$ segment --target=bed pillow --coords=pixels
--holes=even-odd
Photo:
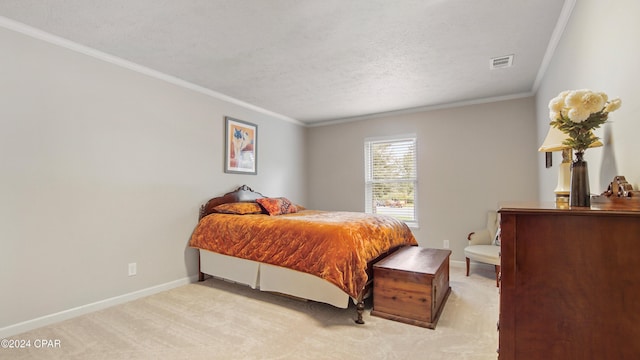
[[[500,227],[498,227],[494,240],[494,245],[499,246],[500,246],[501,242],[501,232]]]
[[[294,213],[298,212],[297,207],[287,199],[283,197],[277,198],[260,198],[256,200],[269,214],[269,215],[274,216],[284,214]]]
[[[227,203],[216,206],[214,209],[218,213],[243,215],[248,214],[259,214],[263,212],[262,208],[258,203],[254,202],[237,202],[233,203]]]

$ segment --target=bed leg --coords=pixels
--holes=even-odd
[[[201,256],[199,248],[198,250],[198,281],[200,282],[204,281],[204,274],[201,270]]]
[[[356,309],[357,313],[357,319],[354,321],[358,324],[363,324],[365,323],[363,319],[364,307],[364,302],[365,301],[361,300],[357,303]]]

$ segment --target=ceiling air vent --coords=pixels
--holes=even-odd
[[[491,70],[496,69],[511,67],[513,62],[513,55],[505,55],[507,56],[495,57],[497,58],[492,58],[490,62],[490,68]]]

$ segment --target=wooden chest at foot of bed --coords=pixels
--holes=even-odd
[[[419,326],[434,329],[450,292],[449,279],[449,264],[450,250],[430,249],[414,246],[409,246],[401,249],[384,259],[373,265],[373,307],[371,315]]]

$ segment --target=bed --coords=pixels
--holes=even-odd
[[[356,323],[363,324],[364,299],[370,294],[372,279],[371,266],[377,261],[403,246],[418,245],[406,223],[392,217],[352,212],[331,212],[305,209],[283,197],[268,198],[244,185],[234,191],[209,200],[200,208],[199,221],[191,237],[189,245],[199,250],[199,280],[203,281],[206,275],[247,285],[252,288],[329,304],[341,308],[347,308],[350,300],[356,304]]]

